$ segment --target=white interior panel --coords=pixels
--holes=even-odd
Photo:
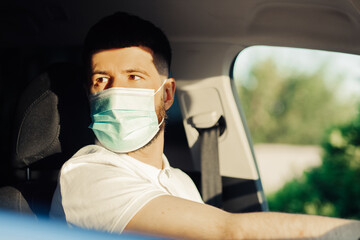
[[[191,149],[195,168],[200,171],[199,144],[199,135],[197,131],[190,123],[190,119],[198,115],[210,112],[216,112],[224,116],[226,123],[226,130],[219,139],[219,148],[220,170],[221,175],[224,176],[256,180],[259,178],[258,172],[255,163],[242,121],[232,93],[229,76],[219,76],[196,81],[177,81],[177,92],[182,113],[185,130],[189,146]]]

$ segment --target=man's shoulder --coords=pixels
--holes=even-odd
[[[105,155],[110,155],[114,154],[110,151],[101,146],[93,144],[94,145],[88,145],[82,148],[75,153],[70,160],[76,158],[87,156],[88,157],[92,155],[96,155],[100,154]]]
[[[119,170],[125,167],[127,171],[127,165],[129,164],[124,165],[123,162],[126,161],[126,156],[123,154],[117,154],[108,150],[102,146],[94,145],[89,145],[82,148],[77,152],[67,161],[63,164],[61,171],[62,174],[66,172],[79,170],[84,171],[84,170],[88,171],[92,169],[96,170],[96,172],[99,172],[101,168],[102,170],[107,169],[117,169]]]
[[[99,189],[111,189],[110,185],[118,185],[124,183],[141,183],[144,181],[144,177],[140,175],[137,169],[128,162],[127,155],[119,154],[110,151],[100,146],[90,145],[81,149],[71,158],[64,164],[60,172],[59,182],[63,193],[65,188],[71,192],[74,189],[85,189],[89,194],[98,192]]]
[[[107,164],[115,162],[120,159],[124,159],[124,154],[118,154],[111,151],[101,146],[97,145],[87,145],[76,152],[65,164],[80,162],[87,163],[85,162],[92,163],[102,163]]]

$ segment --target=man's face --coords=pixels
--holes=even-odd
[[[106,89],[114,87],[137,88],[144,88],[157,90],[166,78],[166,77],[159,74],[154,64],[152,52],[150,49],[143,47],[129,47],[125,48],[105,50],[97,53],[92,56],[92,71],[90,93],[96,93]],[[155,96],[155,104],[158,117],[160,121],[165,113],[162,97],[164,92],[161,89]]]

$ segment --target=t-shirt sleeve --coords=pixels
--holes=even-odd
[[[94,163],[89,163],[83,164],[79,163],[65,166],[61,171],[60,182],[60,186],[63,206],[67,222],[81,227],[95,229],[104,231],[121,233],[132,218],[143,206],[153,199],[159,196],[168,194],[167,192],[158,187],[149,180],[140,178],[128,169],[116,168],[112,166]]]

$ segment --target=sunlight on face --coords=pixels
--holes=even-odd
[[[92,58],[92,71],[90,92],[93,94],[109,88],[115,87],[136,88],[144,88],[157,90],[161,85],[162,81],[164,81],[164,77],[159,74],[154,64],[152,51],[150,49],[143,47],[128,47],[125,48],[105,50],[94,54]],[[159,93],[155,95],[155,105],[158,106],[161,100],[162,94],[162,90]]]

